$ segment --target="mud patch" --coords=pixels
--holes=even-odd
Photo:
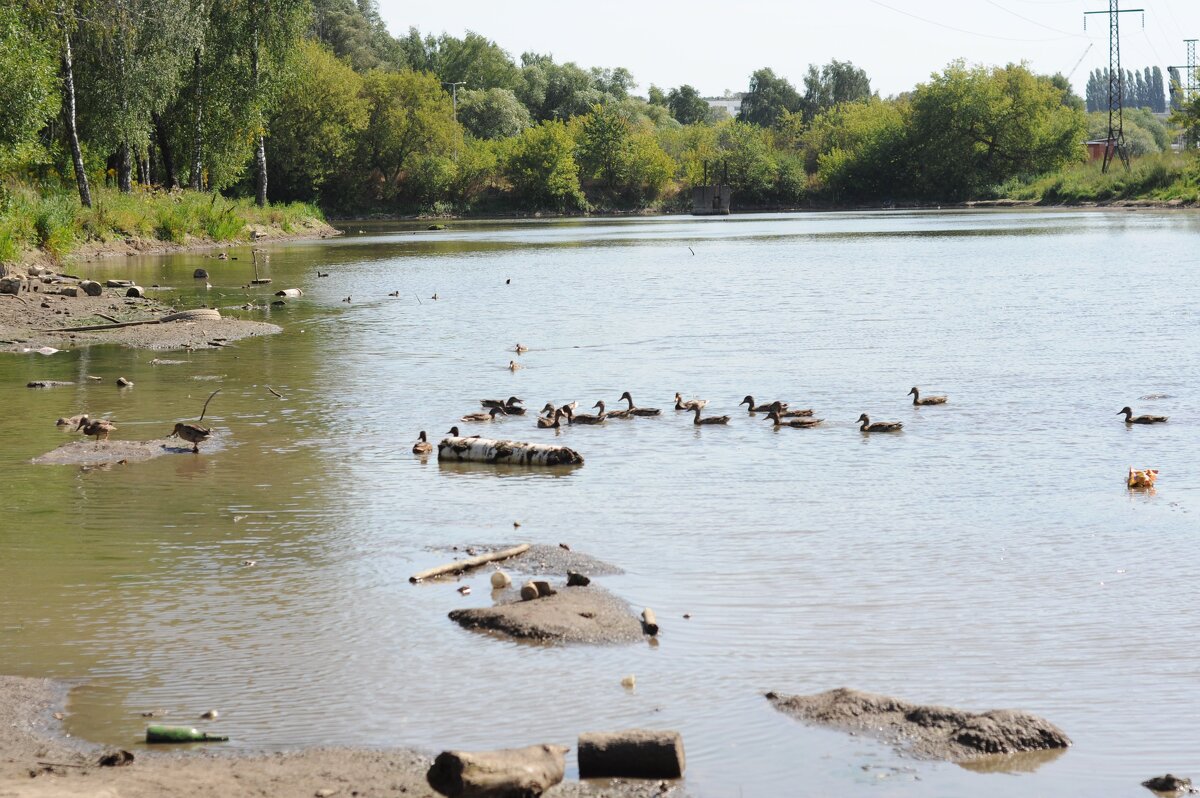
[[[800,720],[845,731],[862,732],[883,740],[910,754],[923,758],[960,762],[990,756],[1065,749],[1072,743],[1063,731],[1044,719],[1030,713],[1014,710],[992,710],[980,714],[948,707],[912,704],[896,698],[844,688],[806,696],[787,696],[772,692],[765,695],[775,708]]]
[[[514,591],[506,591],[501,604],[491,607],[454,610],[449,615],[450,619],[469,629],[491,632],[513,639],[544,642],[602,644],[635,643],[643,638],[641,623],[624,601],[600,587],[556,587],[556,594],[527,601],[518,600]]]
[[[166,455],[181,454],[193,454],[192,447],[182,443],[176,437],[143,441],[112,440],[96,442],[91,440],[70,442],[32,460],[32,464],[94,466],[142,462]],[[201,451],[202,453],[212,448],[213,441],[209,441]]]
[[[573,571],[592,577],[619,575],[625,572],[619,567],[586,554],[563,548],[559,545],[532,544],[529,550],[519,555],[490,565],[515,573],[531,575],[557,575],[565,577],[568,571]],[[513,547],[517,543],[509,543],[500,545],[482,544],[456,547],[450,551],[456,554],[464,552],[470,555],[500,550]]]

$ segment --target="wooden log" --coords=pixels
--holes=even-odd
[[[297,298],[303,295],[302,289],[290,288],[288,289],[283,289],[275,292],[275,296],[280,297]]]
[[[79,288],[89,296],[95,297],[103,295],[103,286],[98,282],[90,280],[86,280],[79,283]]]
[[[455,574],[478,567],[487,563],[507,559],[523,553],[531,548],[528,543],[505,549],[487,553],[456,561],[420,572],[410,577],[409,582],[416,583],[434,577],[449,574]]]
[[[566,447],[507,440],[501,440],[482,438],[448,437],[441,440],[438,446],[438,460],[533,466],[581,465],[584,459],[575,451]]]
[[[539,597],[540,593],[535,583],[531,581],[527,581],[520,589],[520,596],[523,601],[528,601],[533,600]]]
[[[523,748],[481,752],[444,751],[438,755],[426,776],[429,785],[440,794],[453,798],[536,798],[563,780],[565,769],[564,756],[568,749],[560,745],[542,744]]]
[[[580,778],[633,778],[658,779],[681,778],[685,767],[685,758],[681,735],[672,731],[630,730],[610,733],[587,733],[579,735],[577,753]]]
[[[643,610],[641,616],[642,624],[644,633],[653,637],[657,635],[659,630],[654,611],[648,607]]]

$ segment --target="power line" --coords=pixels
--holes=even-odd
[[[878,0],[869,0],[869,2],[899,14],[904,15],[931,25],[956,32],[979,37],[1011,42],[1030,43],[1060,41],[1070,38],[1075,38],[1078,34],[1067,36],[1054,37],[1035,39],[1026,39],[1001,36],[963,29],[905,11]]]
[[[989,4],[1019,19],[1042,28],[1074,38],[1087,38],[1084,34],[1076,33],[1071,33],[1045,24],[1004,7],[994,0],[984,0]]]

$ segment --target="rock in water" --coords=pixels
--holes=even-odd
[[[193,278],[196,279],[206,279],[210,276],[206,269],[200,268],[194,269]]]
[[[1143,781],[1141,785],[1155,792],[1166,793],[1192,793],[1196,792],[1192,785],[1192,781],[1187,778],[1181,778],[1169,773],[1163,776],[1159,776]]]
[[[535,798],[562,781],[564,776],[566,747],[549,744],[542,744],[519,749],[507,749],[484,752],[444,751],[437,756],[426,777],[431,787],[449,798]]]

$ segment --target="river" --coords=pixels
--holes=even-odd
[[[849,213],[455,223],[438,232],[413,224],[353,224],[345,239],[271,246],[271,288],[301,287],[306,295],[281,309],[228,313],[282,323],[285,333],[184,355],[111,348],[0,357],[0,465],[6,502],[0,533],[0,673],[77,679],[67,729],[86,739],[131,746],[145,725],[141,712],[166,707],[180,720],[217,707],[232,745],[255,749],[321,744],[477,748],[573,741],[579,732],[644,726],[681,730],[688,753],[688,789],[697,796],[824,794],[896,796],[1143,795],[1140,780],[1168,771],[1200,777],[1197,570],[1200,347],[1194,266],[1200,215],[1186,211],[1025,211]],[[659,646],[547,647],[510,643],[457,628],[445,613],[490,602],[484,571],[464,598],[453,583],[411,586],[407,575],[453,556],[448,547],[524,541],[566,544],[626,569],[602,583],[638,607],[653,606],[663,628]],[[763,692],[810,693],[844,686],[972,709],[1019,707],[1051,719],[1076,743],[1031,771],[991,773],[905,759],[874,741],[802,725],[773,711]],[[554,473],[442,467],[408,452],[419,429],[436,440],[484,396],[613,404],[628,389],[640,405],[669,408],[675,392],[709,399],[708,413],[734,416],[728,427],[695,428],[683,414],[542,432],[527,415],[496,423],[503,436],[571,445],[587,459],[583,468]],[[204,453],[96,470],[28,463],[68,438],[53,420],[85,410],[112,418],[124,438],[153,438],[192,417],[217,386],[208,417],[220,439]],[[224,262],[198,254],[123,259],[92,271],[176,288],[180,306],[242,304],[250,268],[248,247]],[[776,431],[736,404],[747,394],[816,409],[822,427]],[[1161,469],[1156,493],[1128,492],[1122,481],[1129,465]],[[900,434],[863,436],[854,423],[860,413],[905,423]],[[1127,427],[1116,414],[1122,406],[1172,416],[1167,425]],[[906,395],[912,385],[951,397],[944,407],[914,408]],[[75,387],[29,391],[29,379],[76,380]],[[199,266],[212,271],[210,292],[190,275]]]

